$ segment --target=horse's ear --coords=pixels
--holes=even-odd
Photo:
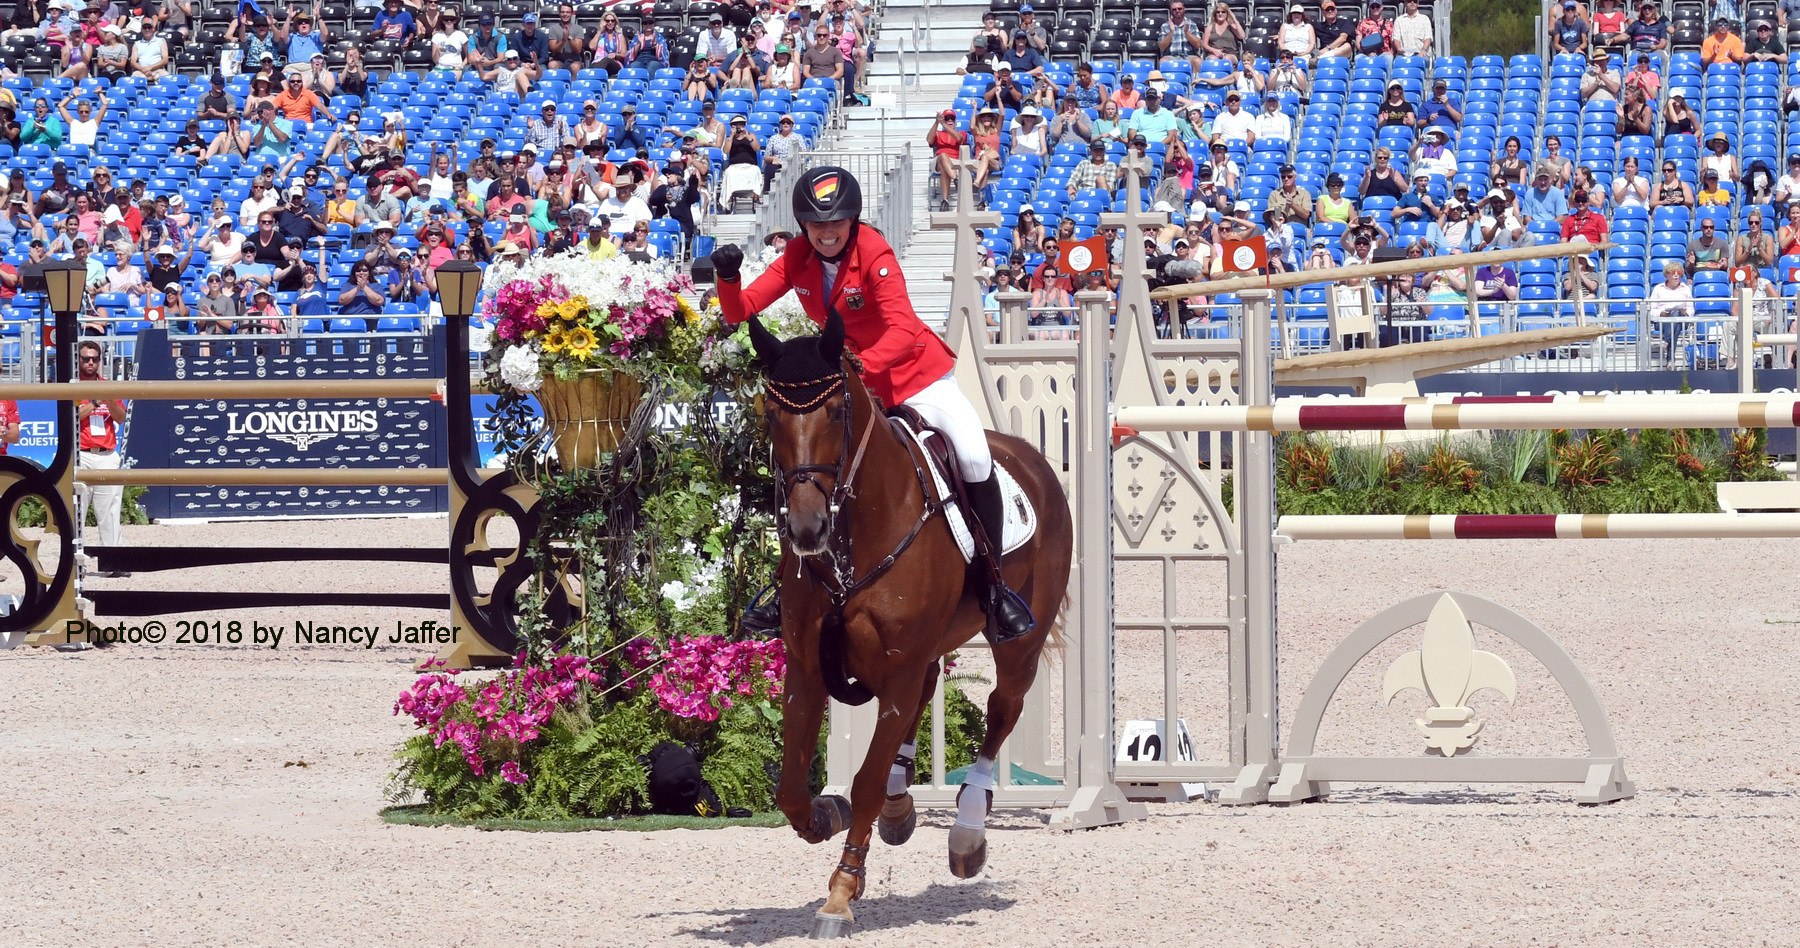
[[[818,343],[820,356],[826,361],[834,364],[838,362],[843,351],[845,336],[843,320],[836,311],[832,310],[829,314]]]
[[[760,314],[751,314],[747,320],[751,341],[759,360],[766,366],[772,365],[780,359],[785,345],[771,333],[762,323]]]

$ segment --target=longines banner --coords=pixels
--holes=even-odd
[[[182,401],[139,401],[132,403],[127,451],[133,465],[142,467],[365,468],[445,467],[448,458],[446,413],[441,403],[423,399],[360,398],[335,400],[269,399]],[[378,379],[444,376],[442,328],[432,336],[375,336],[326,339],[262,339],[242,336],[170,344],[164,330],[140,334],[138,377],[145,380]],[[296,486],[286,487],[151,487],[142,500],[152,519],[423,514],[448,512],[447,487],[402,485]]]

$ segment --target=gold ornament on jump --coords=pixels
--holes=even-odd
[[[590,371],[567,381],[546,375],[537,394],[543,412],[546,434],[552,438],[559,462],[565,470],[596,467],[604,454],[616,450],[642,398],[642,382],[635,377],[622,372]]]

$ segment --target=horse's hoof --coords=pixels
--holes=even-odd
[[[815,797],[812,802],[812,816],[809,831],[801,834],[805,841],[816,844],[829,839],[847,828],[853,817],[850,802],[841,796],[831,795]]]
[[[987,849],[984,829],[972,829],[953,824],[950,831],[948,852],[950,869],[953,875],[962,879],[972,878],[981,873],[985,865]]]
[[[884,843],[893,846],[904,845],[911,837],[916,827],[917,812],[909,793],[885,799],[878,824],[879,834]]]
[[[815,924],[811,936],[812,940],[831,939],[846,937],[850,934],[854,923],[853,919],[826,913],[822,911],[815,914]]]

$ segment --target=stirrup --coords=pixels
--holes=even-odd
[[[747,636],[768,637],[778,637],[781,632],[781,611],[778,587],[772,583],[760,589],[741,613],[739,627],[741,632]]]
[[[984,599],[983,609],[989,620],[983,631],[990,644],[997,645],[1025,636],[1036,627],[1036,620],[1027,603],[1016,593],[1002,585],[996,590],[990,591]]]

